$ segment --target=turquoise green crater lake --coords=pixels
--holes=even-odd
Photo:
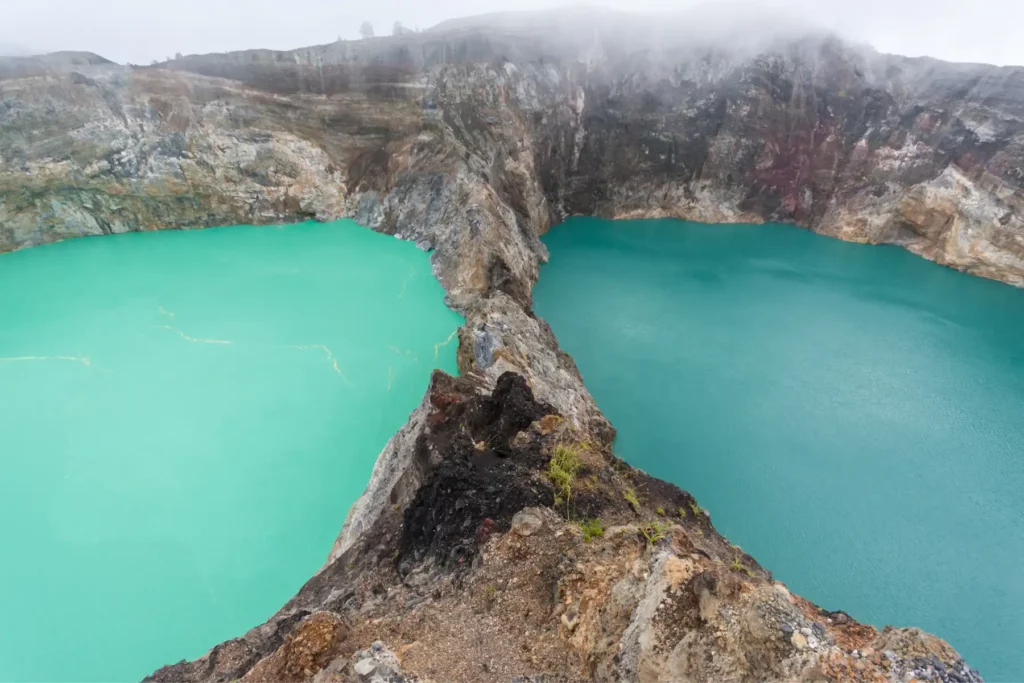
[[[563,348],[572,354],[599,405],[618,429],[617,453],[633,465],[691,491],[711,513],[715,526],[795,591],[822,606],[876,625],[918,626],[947,640],[989,681],[1024,681],[1024,368],[1024,290],[954,272],[895,247],[848,244],[786,225],[705,225],[668,220],[615,222],[579,217],[553,229],[544,239],[552,254],[534,291],[536,312],[550,322]]]
[[[0,681],[136,681],[164,664],[199,656],[218,642],[238,636],[271,616],[323,565],[351,505],[366,486],[377,454],[421,400],[435,366],[454,373],[458,315],[446,308],[426,253],[405,242],[345,222],[134,234],[74,240],[0,256],[0,508],[4,550],[0,568]]]

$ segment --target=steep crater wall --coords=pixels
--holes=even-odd
[[[423,403],[381,454],[366,493],[354,507],[323,571],[267,624],[195,661],[157,672],[157,680],[220,680],[284,676],[303,681],[337,663],[340,677],[352,655],[353,625],[403,611],[395,596],[442,611],[446,588],[475,582],[492,533],[510,540],[510,510],[490,504],[485,480],[456,496],[437,479],[478,446],[439,440],[457,405],[484,399],[504,376],[526,378],[530,419],[547,415],[564,427],[488,427],[503,414],[501,398],[480,417],[481,452],[491,452],[488,433],[512,437],[494,462],[529,452],[512,480],[534,482],[515,500],[560,508],[541,470],[555,446],[551,436],[587,445],[600,501],[629,529],[613,543],[637,538],[636,525],[668,505],[683,511],[692,499],[615,461],[608,451],[614,433],[547,325],[531,312],[531,290],[547,254],[538,236],[566,215],[671,216],[707,221],[788,221],[845,239],[898,243],[942,264],[1024,285],[1023,70],[890,58],[812,34],[745,54],[713,47],[627,49],[611,38],[555,42],[536,34],[468,29],[282,52],[265,51],[190,57],[153,68],[125,68],[82,57],[0,69],[0,251],[72,237],[137,230],[348,217],[432,249],[436,273],[466,324],[459,332],[459,383],[438,376]],[[827,625],[852,627],[809,649],[798,612],[817,609],[773,587],[765,573],[698,518],[641,550],[615,546],[632,573],[608,585],[635,597],[612,608],[614,591],[591,601],[602,626],[583,639],[575,621],[587,610],[569,598],[577,616],[554,624],[591,676],[655,680],[660,676],[787,676],[812,670],[846,681],[851,671],[883,672],[881,659],[860,661],[858,649],[896,653],[883,674],[901,675],[933,657],[951,671],[968,671],[948,645],[915,631],[876,632],[836,612]],[[466,566],[445,561],[427,529],[413,554],[402,537],[404,511],[444,509],[474,499]],[[695,636],[686,638],[654,618],[659,599],[678,589],[680,619]],[[567,578],[564,557],[532,558],[538,576]],[[742,614],[776,615],[720,623],[712,605],[725,601]],[[715,632],[733,633],[728,659],[714,663]],[[635,505],[620,502],[635,486],[654,494]],[[323,649],[302,655],[300,643],[320,634]],[[653,650],[652,632],[671,644]]]

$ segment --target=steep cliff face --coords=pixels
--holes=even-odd
[[[1024,69],[952,64],[882,55],[815,35],[767,43],[759,50],[664,43],[643,49],[620,46],[615,35],[549,40],[530,33],[469,30],[327,46],[286,53],[265,51],[190,57],[153,69],[125,69],[82,54],[35,60],[0,60],[0,190],[0,250],[81,234],[352,215],[373,225],[398,226],[411,184],[466,173],[468,183],[484,183],[525,228],[536,230],[573,213],[619,216],[662,215],[706,220],[785,221],[848,240],[897,243],[938,262],[988,277],[1024,285]]]
[[[886,57],[814,35],[741,50],[657,40],[639,50],[595,29],[553,40],[535,33],[460,29],[284,52],[261,51],[185,58],[156,68],[130,69],[79,56],[0,64],[0,251],[76,236],[137,230],[348,217],[428,247],[451,304],[468,319],[459,333],[459,381],[437,374],[422,405],[383,451],[323,570],[268,623],[194,661],[160,670],[155,680],[506,680],[513,675],[618,680],[889,679],[928,674],[942,681],[976,678],[948,644],[913,629],[876,630],[790,595],[749,557],[720,537],[686,493],[630,469],[609,454],[613,431],[547,325],[531,313],[531,290],[547,254],[538,236],[567,214],[675,216],[705,220],[786,220],[847,239],[898,242],[930,258],[989,277],[1024,285],[1022,71]],[[551,468],[568,448],[579,456],[574,494],[555,488]],[[600,516],[610,527],[603,540],[585,542],[571,520]]]
[[[737,63],[729,54],[640,60],[630,75],[605,78],[603,87],[587,89],[583,144],[562,189],[569,212],[620,215],[656,213],[704,220],[770,220],[794,223],[847,240],[897,243],[940,263],[1020,285],[1024,283],[1024,196],[1020,188],[1023,161],[1024,70],[955,65],[872,54],[852,49],[833,39],[795,42]]]

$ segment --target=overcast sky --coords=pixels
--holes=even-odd
[[[19,47],[29,51],[88,50],[119,62],[145,63],[181,52],[187,54],[255,48],[288,49],[333,41],[339,36],[356,39],[361,21],[370,20],[380,35],[389,34],[396,19],[411,27],[427,28],[443,20],[495,11],[539,9],[580,4],[553,0],[259,0],[0,0],[0,52]],[[790,13],[835,30],[853,40],[866,42],[883,51],[916,56],[925,54],[949,60],[1024,65],[1024,0],[771,0],[782,16]],[[609,0],[591,4],[647,12],[670,11],[708,4],[708,0]]]

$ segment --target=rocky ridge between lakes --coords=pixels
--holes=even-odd
[[[459,333],[459,380],[436,372],[424,401],[387,445],[322,570],[268,622],[196,659],[166,667],[150,676],[153,681],[569,680],[981,680],[948,644],[916,629],[875,629],[796,597],[720,535],[690,495],[624,465],[609,450],[614,434],[546,323],[531,311],[531,291],[547,253],[538,237],[554,222],[575,213],[615,216],[675,216],[707,221],[784,220],[848,239],[898,243],[954,268],[1024,284],[1020,178],[1022,71],[884,56],[812,33],[741,49],[645,37],[643,50],[624,38],[621,21],[612,30],[556,34],[470,27],[282,52],[260,51],[184,58],[155,68],[126,68],[86,56],[0,62],[0,251],[67,238],[136,230],[347,217],[428,248],[450,305],[467,318]]]
[[[386,450],[361,507],[382,496],[386,504],[363,531],[342,541],[343,549],[275,617],[242,637],[219,645],[201,659],[162,668],[147,680],[156,682],[209,681],[339,683],[345,681],[719,681],[772,680],[891,681],[922,680],[972,682],[982,680],[948,644],[917,629],[873,629],[840,612],[828,612],[789,592],[748,555],[715,532],[708,515],[689,494],[627,466],[611,454],[607,442],[581,430],[536,397],[522,374],[504,372],[490,393],[482,376],[451,377],[437,370],[424,401],[405,430],[410,450]],[[392,485],[375,489],[387,467],[405,468]]]

